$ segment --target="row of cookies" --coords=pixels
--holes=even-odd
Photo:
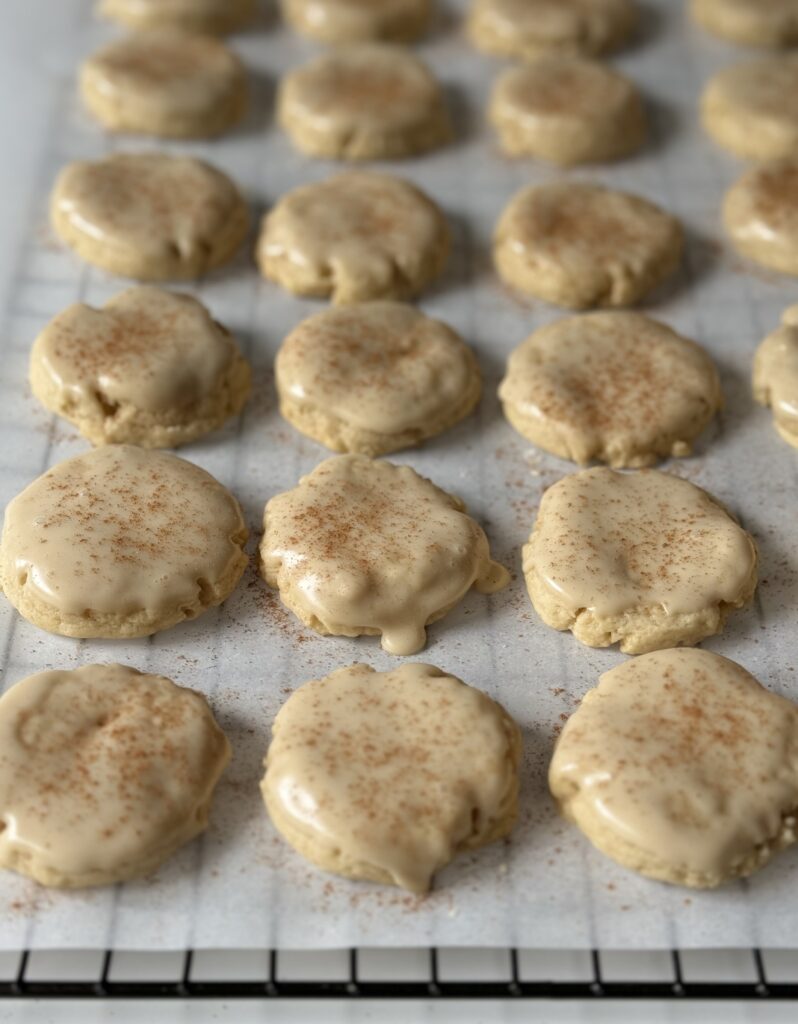
[[[798,733],[798,706],[766,690],[742,666],[707,651],[676,649],[640,656],[604,674],[568,721],[556,745],[549,771],[549,789],[562,810],[604,854],[648,877],[704,889],[751,874],[797,840],[794,812],[798,796],[794,749]],[[477,848],[509,835],[517,817],[522,732],[502,707],[480,691],[428,664],[411,664],[382,674],[358,663],[302,685],[287,700],[274,721],[261,790],[272,822],[289,844],[312,863],[343,876],[427,892],[435,874],[462,851]],[[163,678],[112,664],[40,673],[16,683],[0,699],[0,803],[5,827],[0,831],[0,864],[51,887],[77,888],[115,883],[149,873],[207,826],[214,788],[230,757],[230,745],[201,695]]]
[[[74,424],[93,444],[122,443],[173,448],[208,434],[242,411],[251,390],[251,371],[234,338],[195,298],[150,286],[139,286],[115,295],[101,310],[77,303],[56,316],[33,341],[29,376],[32,390],[46,408]],[[626,310],[564,318],[538,329],[510,355],[499,393],[508,422],[538,447],[581,464],[599,460],[616,468],[648,466],[663,458],[689,455],[693,443],[724,403],[719,378],[711,359],[698,345],[649,317]],[[379,455],[414,446],[458,423],[476,408],[483,387],[476,355],[451,328],[410,306],[394,302],[367,302],[323,311],[302,321],[285,339],[275,359],[275,379],[281,414],[301,432],[335,451]],[[777,431],[791,444],[798,443],[798,329],[794,306],[785,313],[783,325],[762,341],[754,361],[753,387],[756,400],[772,407]]]
[[[0,551],[0,582],[5,595],[23,616],[42,628],[65,636],[123,638],[151,635],[217,606],[233,592],[246,566],[247,527],[236,499],[204,470],[173,455],[124,445],[109,445],[58,463],[22,491],[6,508]],[[546,492],[522,559],[529,595],[543,622],[594,647],[620,643],[623,652],[640,653],[681,644],[694,644],[721,631],[730,612],[751,601],[757,581],[757,550],[752,538],[716,499],[694,484],[668,473],[643,469],[631,474],[597,467],[566,476]],[[383,647],[394,655],[411,655],[425,647],[427,626],[446,615],[472,587],[490,595],[507,585],[510,573],[490,557],[487,537],[459,500],[411,469],[361,455],[341,455],[323,461],[293,488],[271,498],[265,508],[259,558],[261,575],[302,622],[323,635],[380,635]]]

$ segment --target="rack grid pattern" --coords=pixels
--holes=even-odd
[[[21,953],[14,977],[0,983],[0,998],[177,998],[182,999],[225,998],[399,998],[584,999],[588,998],[635,999],[795,999],[798,995],[798,972],[793,980],[786,980],[783,972],[768,973],[768,954],[759,950],[735,951],[750,957],[749,969],[739,978],[692,975],[685,962],[691,956],[675,950],[661,953],[670,969],[670,977],[634,980],[608,973],[605,962],[610,954],[590,950],[588,971],[574,979],[531,976],[524,963],[524,951],[513,949],[499,952],[508,954],[508,975],[506,979],[447,977],[441,966],[442,951],[433,948],[423,951],[427,974],[417,980],[381,980],[371,972],[364,978],[362,959],[369,951],[347,950],[345,973],[334,980],[306,977],[283,976],[281,961],[287,954],[275,950],[263,951],[264,973],[234,980],[222,979],[197,964],[199,955],[190,950],[180,953],[173,979],[157,979],[140,970],[133,976],[115,979],[115,967],[126,954],[110,950],[96,953],[98,969],[93,976],[72,980],[32,976],[32,953]]]
[[[493,951],[506,960],[503,972],[492,972],[477,964],[470,973],[446,971],[446,951],[435,947],[415,951],[418,957],[412,979],[396,979],[365,968],[370,950],[352,949],[341,954],[345,962],[333,979],[308,967],[303,976],[283,970],[290,954],[275,949],[260,951],[261,968],[240,976],[220,978],[207,963],[208,953],[188,950],[162,955],[174,968],[166,979],[161,971],[119,971],[128,953],[110,949],[90,954],[94,967],[75,978],[47,972],[46,963],[37,963],[45,954],[25,950],[15,954],[7,972],[0,971],[0,998],[316,998],[519,998],[798,999],[798,955],[755,949],[735,951],[743,967],[736,976],[729,971],[714,975],[692,969],[692,953],[673,950],[661,952],[659,969],[650,975],[611,964],[612,954],[602,950],[583,951],[584,969],[572,972],[546,967],[557,952],[546,952],[542,967],[529,969],[536,952],[514,948]],[[104,293],[107,284],[92,269],[77,267],[50,250],[34,232],[34,241],[21,253],[11,306],[6,315],[6,358],[10,361],[25,358],[33,330],[69,302]],[[44,159],[31,220],[38,226],[43,220],[42,199],[56,171],[67,159],[86,155],[90,140],[79,137],[80,122],[70,84],[65,82],[53,112],[50,150]],[[5,436],[0,468],[29,476],[48,466],[58,431],[53,422],[46,435],[40,432],[23,437],[10,416],[0,413],[0,424]],[[0,652],[17,677],[29,666],[13,642],[17,618],[7,615],[0,622]],[[4,394],[0,382],[0,394],[9,413],[13,399]],[[752,333],[764,333],[765,316]],[[752,300],[753,315],[761,313]]]

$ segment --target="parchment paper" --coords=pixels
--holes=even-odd
[[[461,33],[464,2],[441,2],[442,14],[429,40],[419,47],[446,85],[459,128],[457,143],[443,152],[392,166],[440,200],[453,225],[455,244],[449,271],[420,305],[453,325],[476,348],[486,379],[485,397],[477,414],[419,450],[395,456],[463,497],[516,577],[510,588],[490,599],[473,594],[429,632],[429,646],[420,656],[498,697],[522,725],[525,736],[521,821],[511,840],[460,859],[439,875],[435,892],[425,899],[317,872],[283,843],[266,817],[257,786],[273,716],[293,687],[358,659],[383,669],[393,663],[374,639],[324,639],[302,628],[250,570],[225,607],[143,642],[80,642],[50,636],[26,623],[0,599],[0,642],[6,686],[37,670],[111,659],[160,672],[207,693],[234,746],[235,758],[217,793],[210,830],[148,880],[87,893],[52,893],[10,873],[0,873],[0,948],[93,947],[164,949],[188,947],[303,947],[441,944],[616,948],[796,945],[798,851],[786,854],[752,880],[709,893],[694,893],[642,880],[594,851],[577,831],[557,818],[547,794],[545,773],[556,730],[597,676],[623,659],[615,650],[591,650],[539,623],[520,578],[520,553],[543,489],[574,467],[528,446],[503,420],[495,394],[507,354],[536,327],[560,314],[540,303],[517,301],[498,284],[488,256],[491,230],[505,202],[524,183],[551,179],[557,172],[532,162],[504,160],[483,120],[490,84],[501,65],[471,50]],[[682,218],[690,235],[683,271],[648,304],[649,311],[709,348],[722,372],[727,409],[700,441],[696,456],[668,467],[707,488],[734,509],[760,542],[762,569],[757,601],[705,647],[736,659],[774,690],[798,698],[795,663],[798,574],[797,458],[749,396],[753,348],[798,296],[796,282],[756,270],[722,248],[718,210],[723,190],[742,169],[703,137],[697,122],[697,98],[710,72],[743,55],[689,27],[680,3],[646,0],[641,39],[615,62],[641,84],[650,106],[651,139],[643,154],[616,166],[566,172],[565,177],[622,186],[659,202]],[[47,225],[47,196],[56,172],[66,161],[110,151],[155,148],[150,139],[107,139],[81,110],[74,85],[78,61],[114,32],[93,19],[86,0],[59,0],[59,20],[68,9],[71,26],[55,34],[48,26],[47,0],[30,0],[24,16],[32,29],[1,45],[35,72],[36,89],[2,94],[0,104],[49,104],[50,119],[36,181],[20,181],[15,201],[33,195],[26,243],[17,251],[0,344],[0,501],[3,505],[43,469],[87,447],[69,426],[51,419],[30,396],[25,380],[30,343],[48,319],[74,300],[101,303],[127,284],[87,267],[55,241]],[[249,246],[234,263],[191,289],[238,335],[255,367],[255,395],[241,422],[180,453],[209,469],[238,495],[256,532],[265,502],[329,454],[282,422],[274,405],[273,356],[288,330],[322,305],[292,298],[257,278]],[[257,28],[232,40],[253,71],[256,107],[243,127],[216,143],[165,146],[205,156],[233,175],[246,191],[257,216],[291,186],[327,176],[334,166],[299,157],[271,119],[274,82],[315,50],[265,16]],[[15,160],[14,139],[6,139],[3,160]]]

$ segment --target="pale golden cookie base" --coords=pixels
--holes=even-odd
[[[308,832],[288,814],[284,813],[279,803],[269,798],[264,778],[261,790],[268,813],[276,829],[291,846],[304,858],[321,869],[350,879],[369,881],[384,885],[400,885],[393,875],[379,865],[355,859],[317,833]],[[474,832],[455,846],[450,856],[436,866],[438,871],[461,853],[488,845],[509,835],[515,826],[518,815],[519,767],[522,743],[520,730],[514,720],[500,707],[508,741],[507,768],[508,772],[507,789],[496,817],[487,821],[474,822]],[[429,890],[420,888],[415,891],[421,894]]]
[[[235,588],[248,562],[243,546],[248,538],[247,528],[231,537],[231,541],[241,549],[225,575],[216,581],[198,580],[196,597],[190,602],[174,608],[161,609],[159,613],[142,611],[127,615],[100,613],[88,607],[82,615],[65,613],[38,598],[16,579],[3,576],[2,589],[9,601],[26,620],[48,632],[75,638],[130,639],[147,636],[168,629],[181,622],[195,618],[226,600]]]
[[[417,427],[392,434],[375,432],[352,424],[322,409],[292,399],[286,395],[280,394],[280,411],[283,417],[303,434],[334,451],[345,453],[354,452],[376,457],[406,448],[420,445],[426,440],[443,432],[462,420],[471,413],[479,401],[482,389],[481,379],[475,358],[469,353],[472,370],[468,389],[456,406],[445,413]]]
[[[615,616],[601,616],[587,609],[575,610],[559,602],[550,587],[531,569],[525,572],[527,589],[534,608],[545,624],[560,631],[571,630],[575,638],[589,647],[607,647],[619,642],[621,652],[628,654],[642,654],[657,650],[678,646],[692,646],[711,636],[721,632],[731,611],[745,606],[751,601],[757,583],[757,566],[755,558],[751,574],[734,602],[719,602],[694,613],[668,614],[661,606],[637,607]],[[756,547],[751,538],[752,550],[756,556]]]
[[[379,280],[375,274],[366,279],[357,273],[354,267],[341,260],[317,264],[292,260],[288,255],[275,256],[268,253],[266,243],[266,216],[256,252],[256,258],[261,275],[293,294],[309,297],[329,298],[333,305],[339,306],[379,300],[406,300],[414,298],[442,274],[448,261],[451,243],[448,225],[438,210],[439,230],[434,246],[416,249],[412,265],[403,260],[401,264],[383,252],[378,257],[385,263],[386,274]]]
[[[431,4],[409,5],[406,9],[397,11],[390,19],[382,17],[380,25],[375,21],[371,30],[366,27],[367,18],[362,19],[360,30],[353,31],[353,24],[333,19],[318,24],[311,18],[307,18],[308,0],[281,0],[280,7],[283,18],[293,30],[320,43],[331,44],[376,41],[402,43],[414,42],[425,33],[430,21]]]
[[[725,883],[751,875],[769,863],[773,856],[795,844],[798,837],[796,833],[796,809],[782,816],[780,830],[766,842],[752,848],[746,856],[729,863],[717,872],[695,872],[683,865],[673,864],[658,858],[649,851],[643,851],[608,828],[606,824],[587,812],[583,815],[573,809],[573,797],[556,800],[561,814],[578,827],[595,848],[619,864],[649,878],[671,884],[700,889],[715,888]]]
[[[529,125],[516,115],[492,111],[491,120],[498,133],[502,152],[509,157],[534,157],[560,167],[574,167],[580,164],[612,163],[637,152],[645,140],[645,120],[641,106],[630,112],[625,119],[616,123],[593,122],[590,126],[583,124]]]
[[[723,220],[725,229],[733,247],[743,256],[764,267],[792,276],[798,276],[798,238],[787,238],[782,234],[771,237],[751,237],[748,230],[749,217],[745,211],[738,217],[738,208],[744,201],[738,190],[742,187],[738,183],[727,192],[723,205]]]
[[[658,252],[651,252],[645,261],[632,266],[624,262],[622,250],[611,263],[594,262],[591,277],[576,277],[552,260],[545,263],[531,259],[523,252],[519,252],[503,238],[497,238],[494,248],[494,259],[499,276],[510,287],[555,305],[571,309],[606,308],[628,307],[636,303],[675,272],[680,264],[683,248],[683,235],[681,230],[673,234],[669,245]]]
[[[106,94],[94,85],[91,75],[83,71],[80,81],[82,99],[88,110],[109,131],[123,133],[135,133],[167,138],[208,138],[221,135],[242,119],[248,107],[248,96],[245,82],[239,82],[229,95],[202,112],[188,113],[161,108],[127,97],[124,102],[118,102],[118,98]]]
[[[198,12],[174,18],[152,6],[148,11],[133,11],[127,3],[116,0],[100,0],[99,13],[104,17],[110,18],[133,30],[144,30],[158,28],[179,28],[196,32],[220,35],[232,32],[240,28],[253,19],[257,8],[256,0],[225,0],[213,14]]]
[[[115,444],[133,444],[145,448],[171,448],[186,444],[220,428],[226,421],[239,414],[249,398],[251,387],[251,371],[248,363],[240,355],[236,355],[225,376],[219,380],[214,392],[195,405],[154,413],[141,410],[130,404],[116,404],[97,389],[96,402],[81,405],[73,400],[69,393],[58,388],[50,374],[38,363],[31,363],[30,383],[33,394],[47,409],[69,421],[94,445]]]
[[[798,156],[798,122],[792,123],[788,116],[781,120],[769,120],[752,110],[744,110],[729,104],[715,93],[709,92],[703,97],[700,109],[702,124],[706,132],[719,146],[744,159],[766,161]]]
[[[599,433],[578,437],[579,445],[573,445],[565,432],[559,432],[540,418],[523,416],[511,403],[502,402],[504,415],[517,432],[537,446],[562,458],[587,466],[594,461],[603,463],[613,468],[645,468],[669,457],[688,457],[692,452],[692,442],[708,425],[720,407],[721,401],[706,402],[704,415],[689,422],[682,422],[670,430],[662,428],[656,437],[641,445],[639,436],[633,433],[608,440]],[[570,432],[575,434],[575,428],[571,425]]]
[[[791,446],[798,448],[798,419],[779,416],[777,412],[773,409],[773,426],[780,437]],[[770,387],[765,384],[759,383],[754,379],[753,396],[757,403],[766,407],[772,408]]]
[[[352,122],[321,127],[311,118],[303,118],[294,106],[289,110],[281,92],[278,96],[277,120],[299,150],[310,157],[354,161],[394,159],[421,154],[448,144],[453,136],[451,123],[442,103],[419,111],[418,121],[397,127],[386,114],[385,125],[374,124],[364,128]]]
[[[158,849],[149,851],[136,860],[120,865],[113,871],[93,870],[76,875],[66,873],[32,850],[8,849],[0,858],[0,868],[8,869],[28,877],[43,886],[70,890],[111,885],[152,874],[181,847],[191,841],[207,828],[212,795],[212,790],[181,825],[176,825]],[[213,782],[213,787],[230,757],[229,746]]]
[[[793,24],[791,28],[780,27],[766,17],[757,17],[755,3],[752,4],[752,14],[747,16],[741,11],[733,12],[720,0],[691,0],[690,13],[693,20],[705,30],[718,37],[734,43],[764,48],[777,49],[793,45],[798,41],[798,24]]]
[[[646,125],[642,106],[631,108],[625,118],[616,122],[567,123],[563,120],[557,124],[530,123],[517,114],[491,108],[490,119],[497,131],[502,152],[509,156],[530,156],[564,167],[619,160],[639,150],[646,139]]]
[[[609,53],[620,48],[627,43],[637,27],[637,19],[632,8],[625,22],[619,21],[602,35],[593,37],[564,38],[556,42],[543,39],[524,38],[520,32],[511,34],[495,33],[491,19],[482,17],[477,7],[473,6],[466,25],[468,37],[476,49],[493,56],[514,58],[526,61],[530,61],[542,56],[555,54],[565,56],[595,56]]]
[[[61,212],[56,201],[51,204],[51,222],[57,235],[84,260],[111,274],[141,281],[169,281],[194,280],[231,259],[246,237],[249,226],[249,212],[246,204],[241,198],[227,218],[223,229],[215,238],[206,240],[204,245],[197,245],[193,254],[187,258],[180,253],[176,245],[158,259],[153,259],[150,254],[137,251],[133,246],[112,247],[75,228],[71,220]]]

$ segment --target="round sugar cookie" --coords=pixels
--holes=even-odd
[[[117,153],[95,161],[80,161],[69,164],[58,176],[51,199],[51,218],[55,231],[81,258],[111,273],[144,281],[181,280],[193,279],[230,260],[246,236],[249,219],[246,203],[232,181],[224,173],[197,159],[161,153]]]
[[[130,638],[150,635],[197,616],[225,600],[235,587],[248,561],[243,549],[248,533],[238,501],[206,471],[171,454],[111,444],[65,460],[41,475],[6,506],[0,550],[0,582],[7,598],[26,620],[50,632],[78,638]]]
[[[798,94],[798,54],[771,56],[733,65],[724,69],[711,78],[704,91],[701,102],[702,121],[706,130],[715,141],[738,156],[758,160],[774,160],[798,155],[798,106],[784,99]]]
[[[549,787],[564,816],[576,824],[595,847],[615,861],[652,879],[698,888],[709,888],[753,873],[796,840],[795,815],[798,804],[798,706],[766,689],[740,665],[707,650],[661,650],[632,659],[603,674],[567,722],[557,743],[549,771]]]
[[[263,539],[260,546],[261,572],[268,585],[279,589],[281,601],[305,624],[323,635],[381,635],[383,649],[395,655],[412,655],[426,646],[425,626],[445,616],[473,586],[481,593],[491,594],[509,583],[509,572],[490,558],[488,541],[481,527],[467,514],[463,503],[411,469],[359,455],[341,455],[322,462],[294,488],[269,500],[265,510]]]
[[[727,191],[723,205],[723,221],[733,246],[743,255],[763,266],[798,277],[798,157],[762,165],[746,173]]]
[[[601,466],[566,476],[544,493],[533,532],[523,550],[523,569],[533,606],[546,624],[558,630],[571,630],[576,638],[590,647],[604,647],[619,642],[623,653],[636,654],[683,644],[692,645],[721,631],[730,612],[747,604],[754,594],[757,576],[757,551],[753,539],[710,494],[681,478],[653,470],[622,473]]]
[[[600,306],[618,307],[634,304],[678,269],[683,246],[683,232],[677,220],[649,201],[628,193],[583,183],[555,182],[523,188],[507,205],[497,225],[494,241],[494,258],[499,275],[507,285],[557,305],[578,309]]]
[[[206,829],[213,791],[230,757],[230,746],[203,696],[161,676],[144,674],[119,664],[93,664],[70,671],[47,671],[25,678],[0,697],[0,866],[28,875],[42,885],[69,889],[113,884],[152,873],[180,847]]]
[[[559,320],[539,328],[510,355],[499,393],[507,419],[523,436],[547,451],[582,464],[597,460],[616,467],[639,467],[653,464],[661,458],[690,455],[692,440],[700,433],[723,404],[719,377],[710,357],[699,346],[660,323],[638,313],[622,311],[593,313]]]
[[[690,11],[695,22],[714,35],[734,43],[769,48],[781,48],[798,44],[798,0],[691,0]]]
[[[100,14],[135,30],[144,30],[162,28],[175,28],[202,33],[223,34],[235,31],[253,19],[257,8],[257,0],[99,0],[98,10]]]
[[[289,698],[276,717],[261,788],[272,822],[285,839],[304,857],[323,869],[346,877],[399,886],[421,894],[430,888],[434,874],[461,852],[484,846],[508,835],[516,822],[521,731],[502,707],[480,691],[430,665],[417,663],[378,673],[369,666],[357,663],[299,687]]]
[[[626,77],[598,62],[578,57],[554,55],[540,57],[530,64],[508,69],[499,76],[493,88],[488,115],[498,133],[502,151],[511,156],[531,156],[563,166],[619,159],[640,148],[646,136],[645,112],[637,87]]]
[[[319,183],[300,186],[286,194],[264,218],[255,256],[263,276],[296,294],[330,298],[336,306],[379,299],[407,299],[415,296],[443,272],[450,250],[450,232],[441,210],[428,196],[409,183],[389,175],[363,171],[343,173]]]
[[[187,443],[214,430],[241,411],[250,392],[251,371],[231,334],[212,318],[204,306],[192,297],[149,286],[140,286],[118,294],[99,309],[78,302],[54,318],[36,338],[31,352],[30,379],[32,391],[45,407],[70,421],[94,444],[129,443],[147,447],[171,447]]]
[[[333,50],[288,73],[278,89],[277,118],[298,149],[310,156],[354,161],[394,159],[422,153],[447,143],[451,136],[451,126],[441,86],[426,65],[402,47],[377,43],[353,43]]]
[[[456,424],[473,410],[481,394],[481,374],[474,354],[454,331],[439,321],[428,318],[410,306],[386,301],[324,311],[303,321],[285,340],[274,363],[281,414],[303,433],[336,451],[379,455],[416,445]]]
[[[782,325],[765,338],[756,351],[753,369],[753,394],[757,402],[772,409],[774,428],[788,444],[798,447],[798,306],[792,306],[786,310],[782,317]]]
[[[242,64],[231,50],[213,37],[190,34],[172,29],[158,29],[135,34],[110,43],[86,60],[81,68],[80,85],[84,102],[93,115],[111,131],[142,133],[177,138],[208,137],[223,133],[243,116],[247,100],[247,82]]]
[[[629,40],[638,23],[638,11],[634,0],[473,0],[467,25],[471,40],[478,49],[497,56],[533,59],[541,54],[594,55],[617,49]]]
[[[336,44],[369,41],[412,42],[424,33],[430,21],[433,7],[433,0],[281,0],[282,15],[293,29],[319,42]]]

